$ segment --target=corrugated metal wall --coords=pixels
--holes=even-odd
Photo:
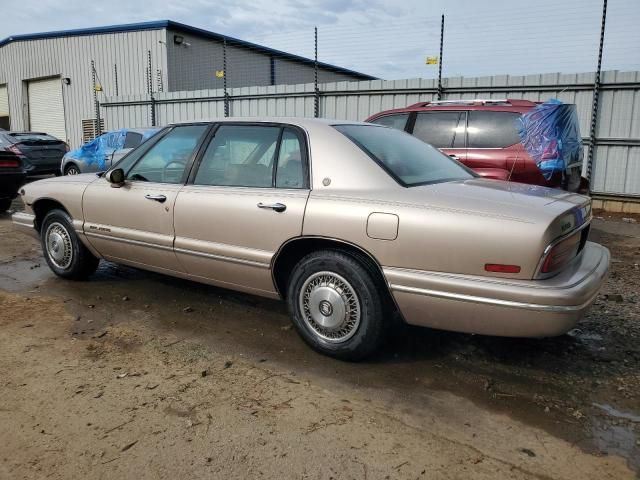
[[[166,56],[164,51],[165,29],[151,30],[11,42],[0,49],[0,84],[7,84],[11,118],[11,129],[20,130],[28,129],[28,106],[25,80],[49,77],[71,78],[71,85],[62,85],[67,139],[72,146],[78,146],[82,139],[81,120],[94,117],[92,78],[90,64],[93,59],[96,63],[96,70],[104,92],[99,94],[101,99],[115,94],[114,63],[118,70],[118,91],[120,95],[146,91],[147,50],[151,50],[155,81],[155,69],[163,71],[163,81],[166,86]]]
[[[592,182],[594,192],[632,196],[640,196],[640,72],[611,72],[603,72],[597,135],[597,144]],[[444,99],[473,98],[518,98],[541,101],[554,97],[577,106],[583,137],[588,137],[591,116],[593,73],[575,74],[552,74],[517,76],[499,76],[471,78],[457,77],[444,79]],[[338,119],[363,120],[372,114],[386,109],[402,107],[421,101],[436,99],[436,81],[429,79],[410,79],[412,80],[345,82],[329,83],[320,85],[320,116]],[[279,116],[314,117],[314,84],[309,84],[230,88],[230,116]],[[201,90],[197,91],[161,93],[156,96],[156,110],[157,124],[161,125],[176,122],[217,118],[224,115],[223,90]],[[150,125],[150,109],[148,96],[109,98],[104,106],[107,128],[133,127]]]

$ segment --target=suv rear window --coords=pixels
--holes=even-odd
[[[372,125],[335,125],[334,128],[343,134],[359,147],[401,185],[407,187],[437,183],[456,180],[465,180],[475,177],[469,170],[435,148],[411,135],[391,128],[384,128]]]
[[[518,130],[520,114],[512,112],[484,111],[472,110],[468,112],[468,126],[467,130],[468,138],[468,148],[503,148],[520,142]]]

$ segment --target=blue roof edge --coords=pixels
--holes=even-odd
[[[0,48],[14,42],[75,36],[85,36],[97,34],[119,33],[124,32],[147,30],[167,29],[222,41],[225,37],[228,43],[262,52],[266,54],[277,56],[309,65],[316,65],[314,60],[268,47],[185,24],[170,20],[158,20],[136,23],[54,31],[38,33],[13,35],[0,40]],[[363,80],[375,80],[379,78],[338,66],[318,61],[318,67],[340,73],[357,77]]]

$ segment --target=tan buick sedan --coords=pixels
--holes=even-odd
[[[294,325],[305,341],[318,351],[342,359],[360,359],[373,352],[383,339],[396,311],[409,324],[488,335],[541,337],[561,334],[572,328],[596,297],[609,268],[609,251],[587,240],[591,218],[590,201],[587,197],[542,187],[483,179],[431,146],[403,132],[370,124],[323,120],[272,118],[268,119],[232,119],[169,126],[106,172],[42,180],[26,185],[21,192],[26,211],[13,215],[14,224],[39,236],[48,265],[59,277],[84,279],[94,272],[100,259],[287,301]]]

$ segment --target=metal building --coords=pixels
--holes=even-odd
[[[92,137],[96,129],[95,89],[98,102],[107,97],[145,94],[149,92],[210,89],[226,87],[264,86],[313,82],[315,74],[314,61],[259,45],[171,21],[166,20],[142,23],[12,36],[0,41],[0,129],[44,131],[66,141],[73,147]],[[318,66],[318,82],[368,80],[375,77],[320,62]],[[91,66],[95,62],[95,73]]]

